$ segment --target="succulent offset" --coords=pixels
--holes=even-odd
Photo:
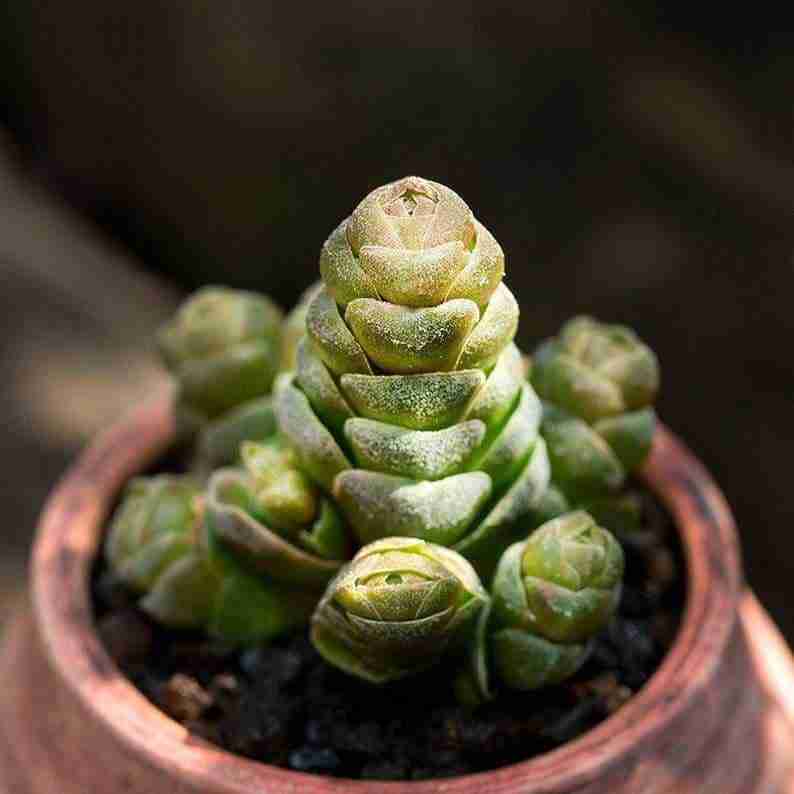
[[[659,367],[655,355],[631,330],[623,326],[603,324],[589,317],[577,317],[566,323],[558,336],[543,343],[533,355],[530,380],[545,404],[541,432],[546,441],[552,469],[552,486],[545,498],[549,507],[556,493],[558,510],[563,511],[572,506],[586,506],[620,492],[628,475],[640,466],[649,452],[656,422],[652,406],[659,385]]]
[[[195,293],[184,302],[175,316],[159,333],[159,346],[163,360],[178,383],[177,417],[185,433],[199,433],[198,456],[205,468],[234,462],[241,441],[267,438],[275,432],[275,420],[270,392],[282,358],[282,311],[265,295],[219,287],[206,287]]]
[[[620,597],[624,560],[620,545],[608,531],[598,526],[587,512],[575,511],[549,521],[531,534],[525,541],[512,545],[501,558],[492,587],[492,605],[471,642],[468,665],[458,683],[459,696],[465,701],[478,702],[492,697],[494,684],[520,690],[529,690],[560,682],[577,671],[587,657],[589,640],[603,628],[616,609]]]
[[[265,443],[245,442],[241,454],[246,470],[221,469],[212,476],[208,488],[207,521],[215,537],[253,568],[276,580],[322,589],[329,579],[349,556],[351,546],[336,507],[295,465],[293,452],[275,439]]]
[[[277,442],[264,444],[247,443],[242,453],[248,470],[221,469],[214,473],[203,492],[190,478],[165,476],[134,479],[115,515],[106,546],[106,559],[117,577],[141,594],[142,609],[164,624],[178,628],[203,628],[212,636],[239,643],[263,642],[306,623],[326,584],[349,555],[349,542],[335,509],[291,464],[291,452],[279,448]]]
[[[173,569],[178,568],[190,574],[178,578],[185,581],[193,576],[204,579],[204,585],[198,588],[196,594],[201,595],[211,581],[196,551],[201,523],[200,489],[190,478],[162,475],[155,477],[133,479],[127,486],[124,496],[111,524],[105,548],[106,559],[118,578],[133,590],[144,595],[142,606],[146,611],[158,616],[167,623],[182,625],[203,625],[202,613],[186,589],[172,600],[161,598],[164,582],[174,578]]]
[[[204,522],[204,495],[190,478],[161,475],[153,478],[137,478],[130,483],[112,522],[105,550],[106,558],[111,569],[118,578],[141,595],[140,606],[145,612],[165,625],[176,628],[203,628],[211,635],[234,640],[272,636],[258,630],[262,623],[258,614],[262,605],[273,599],[262,587],[259,581],[237,566],[216,560],[210,553]],[[246,623],[243,634],[236,637],[235,630],[242,619]],[[232,623],[227,618],[237,614]]]
[[[375,683],[382,683],[418,672],[438,662],[444,653],[463,644],[488,596],[472,566],[462,556],[447,548],[418,539],[395,537],[381,539],[363,547],[330,583],[312,618],[311,640],[326,660],[347,672]]]
[[[487,576],[502,550],[525,531],[524,521],[544,493],[550,475],[544,442],[538,437],[541,404],[525,378],[525,364],[512,341],[518,324],[518,305],[503,281],[504,259],[500,246],[456,193],[431,181],[410,177],[372,191],[324,243],[320,261],[323,284],[307,308],[305,337],[298,346],[295,376],[278,391],[277,423],[309,476],[336,500],[359,543],[365,544],[386,536],[414,537],[456,549]]]

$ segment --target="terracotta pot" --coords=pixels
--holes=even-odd
[[[106,515],[122,483],[159,456],[174,430],[165,394],[95,442],[80,458],[55,491],[44,512],[32,560],[32,609],[22,612],[7,632],[0,662],[0,787],[2,794],[306,794],[353,792],[409,792],[413,794],[663,794],[794,794],[794,668],[786,645],[752,596],[743,587],[737,538],[727,504],[702,466],[666,429],[660,429],[644,476],[675,515],[688,561],[689,591],[684,620],[676,642],[654,677],[624,708],[583,737],[537,759],[492,772],[450,780],[409,783],[350,782],[290,772],[227,754],[192,736],[146,701],[116,668],[103,649],[94,630],[87,581]]]

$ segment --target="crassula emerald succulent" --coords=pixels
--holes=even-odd
[[[265,295],[208,287],[189,299],[159,337],[162,353],[178,384],[177,414],[200,435],[191,469],[203,478],[163,475],[132,480],[111,524],[105,556],[115,576],[139,593],[143,610],[173,628],[199,628],[228,642],[252,645],[309,626],[313,645],[330,664],[375,684],[415,674],[456,654],[467,662],[457,680],[458,698],[469,704],[490,699],[499,688],[527,690],[562,681],[583,665],[592,639],[608,623],[620,596],[624,555],[609,529],[631,524],[640,509],[625,483],[647,456],[653,435],[659,372],[655,355],[630,329],[577,317],[535,351],[530,366],[514,343],[519,305],[504,282],[504,253],[457,193],[435,182],[410,176],[372,191],[327,239],[320,256],[321,281],[309,288],[287,320]]]
[[[457,194],[440,184],[411,176],[372,191],[324,244],[319,262],[323,281],[306,310],[306,335],[298,347],[295,376],[278,391],[277,412],[279,427],[307,474],[335,500],[359,545],[390,536],[414,537],[457,550],[487,576],[505,547],[524,532],[526,519],[543,495],[550,475],[545,445],[538,433],[542,405],[525,378],[525,364],[513,341],[518,322],[518,304],[503,280],[505,259],[499,245]]]

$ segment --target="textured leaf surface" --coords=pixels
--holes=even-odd
[[[437,480],[456,473],[465,465],[485,436],[485,425],[477,420],[466,421],[440,431],[415,431],[372,420],[359,418],[348,421],[344,431],[351,444],[358,467],[418,479]]]
[[[341,473],[335,480],[334,493],[359,540],[364,544],[388,536],[406,536],[419,538],[449,547],[464,534],[486,502],[491,492],[491,479],[481,471],[457,475],[433,482],[427,481],[419,482],[403,477],[356,469]]]
[[[449,426],[462,419],[472,401],[485,382],[485,376],[479,369],[446,373],[379,376],[343,375],[340,382],[342,390],[355,411],[362,416],[416,430],[438,430]]]

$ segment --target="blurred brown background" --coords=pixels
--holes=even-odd
[[[412,172],[447,183],[465,198],[506,249],[509,283],[522,302],[521,344],[528,348],[576,311],[633,324],[661,355],[665,377],[660,413],[710,465],[738,515],[751,583],[794,640],[794,568],[792,460],[794,168],[791,86],[794,78],[794,38],[772,5],[741,6],[638,2],[436,2],[431,5],[394,0],[325,3],[252,0],[114,3],[6,0],[0,11],[0,201],[0,315],[2,498],[6,516],[1,572],[4,589],[14,588],[35,516],[51,483],[85,438],[149,391],[156,376],[149,335],[184,290],[212,281],[261,288],[288,306],[316,274],[317,252],[326,235],[369,188]]]

